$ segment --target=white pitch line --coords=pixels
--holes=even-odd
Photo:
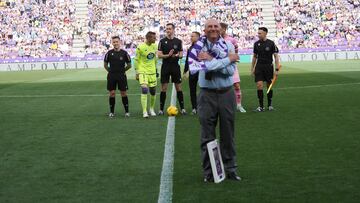
[[[58,97],[106,97],[109,95],[107,94],[77,94],[79,95],[74,94],[70,95],[0,95],[0,98],[41,98]],[[142,94],[129,94],[129,93],[126,95],[131,96],[139,96]]]
[[[104,97],[109,95],[102,94],[91,94],[87,95],[83,94],[78,94],[80,95],[0,95],[0,98],[41,98],[58,97]]]
[[[350,85],[359,85],[360,83],[360,82],[356,82],[358,83],[344,83],[330,84],[316,85],[302,86],[286,87],[279,87],[275,89],[279,89],[282,90],[291,89],[299,89],[312,88],[329,87],[341,86]]]
[[[160,187],[158,199],[158,203],[171,203],[172,201],[173,187],[173,177],[174,155],[174,151],[175,145],[174,147],[175,129],[175,117],[173,116],[168,118],[168,122],[166,136],[164,153],[163,164],[161,174]],[[176,106],[176,93],[174,84],[172,88],[171,105]]]
[[[67,95],[64,94],[60,95],[0,95],[0,98],[40,98],[59,97],[105,97],[109,95],[107,94],[71,94]],[[303,86],[283,87],[276,87],[275,89],[279,90],[296,89],[316,88],[327,87],[343,86],[352,85],[360,85],[360,82],[355,82],[357,83],[337,83],[331,84],[313,85]],[[253,88],[249,89],[242,89],[242,91],[251,91],[255,89],[256,88]],[[140,96],[140,94],[126,94],[129,96]]]

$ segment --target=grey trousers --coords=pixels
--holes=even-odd
[[[216,127],[219,119],[220,127],[220,145],[221,153],[225,168],[226,172],[235,172],[237,167],[236,162],[236,156],[234,138],[234,125],[236,106],[236,101],[234,92],[233,88],[229,88],[226,92],[218,92],[211,90],[205,89],[201,89],[198,98],[198,113],[201,126],[201,150],[202,164],[204,176],[208,176],[212,174],[210,162],[207,150],[207,143],[214,140],[216,137]]]

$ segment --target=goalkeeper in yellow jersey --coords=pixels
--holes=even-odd
[[[143,111],[143,117],[148,118],[150,113],[151,116],[156,116],[154,109],[156,97],[157,75],[157,71],[156,67],[157,61],[156,54],[157,50],[157,46],[155,45],[156,37],[156,33],[152,32],[148,32],[146,35],[146,39],[145,43],[139,44],[136,50],[135,63],[134,62],[136,73],[136,78],[139,82],[141,86],[141,103]],[[148,91],[150,94],[150,109],[148,114],[147,107],[147,101]]]

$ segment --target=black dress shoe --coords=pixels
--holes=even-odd
[[[232,172],[227,174],[227,179],[228,179],[236,181],[241,181],[241,178],[235,173],[237,172]]]
[[[213,176],[211,175],[206,176],[204,178],[204,182],[206,183],[210,182],[214,182]]]

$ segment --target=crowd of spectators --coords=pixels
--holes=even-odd
[[[282,49],[311,48],[331,47],[335,48],[358,47],[360,46],[360,0],[324,0],[320,1],[316,0],[275,0],[275,17],[277,34],[276,32],[278,46]]]
[[[75,15],[75,0],[6,0],[0,2],[0,58],[31,57],[39,58],[51,56],[59,57],[60,56],[69,56],[72,49],[74,32],[76,30]]]
[[[176,1],[164,0],[160,1],[156,0],[112,0],[96,1],[89,1],[89,13],[90,18],[89,27],[89,34],[86,41],[87,53],[94,53],[92,54],[104,53],[109,46],[110,38],[113,34],[122,37],[126,48],[130,49],[135,47],[144,40],[143,38],[146,32],[151,30],[158,33],[158,37],[164,37],[164,25],[169,22],[176,24],[176,36],[182,40],[185,48],[191,45],[189,36],[192,31],[202,31],[205,20],[211,17],[214,17],[229,24],[229,34],[239,39],[239,46],[243,48],[251,48],[256,36],[257,30],[262,21],[261,10],[257,1],[252,0],[240,0],[236,1],[232,0],[188,0]]]
[[[118,35],[122,38],[123,45],[132,55],[137,45],[144,41],[144,36],[149,30],[157,33],[158,39],[164,37],[164,24],[171,22],[176,25],[176,36],[182,40],[185,49],[190,46],[190,32],[195,31],[202,31],[206,19],[212,17],[229,24],[228,33],[238,39],[240,49],[251,49],[256,37],[258,27],[263,25],[263,13],[258,0],[181,0],[177,1],[163,0],[88,0],[88,18],[79,20],[75,14],[76,4],[75,0],[0,0],[0,59],[7,59],[22,57],[31,57],[35,58],[72,56],[73,45],[76,37],[82,39],[85,44],[84,55],[103,55],[110,47],[111,36]],[[359,0],[274,0],[276,28],[276,36],[275,41],[281,50],[303,48],[336,47],[360,47],[360,5]]]

